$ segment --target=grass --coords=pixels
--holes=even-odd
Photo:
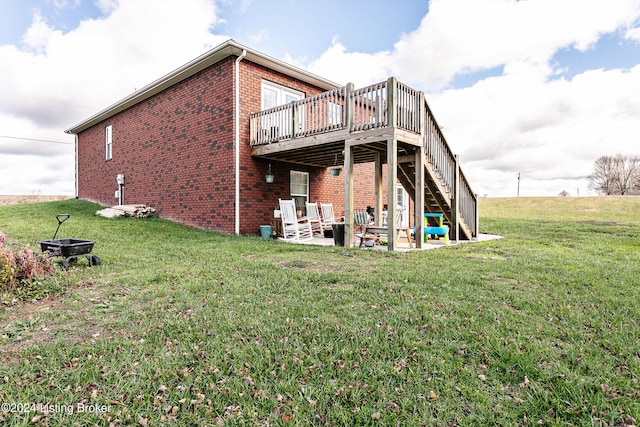
[[[79,266],[64,274],[64,293],[41,300],[5,306],[0,312],[0,403],[31,403],[45,405],[49,412],[0,412],[4,425],[366,425],[636,425],[640,417],[640,197],[597,198],[481,199],[481,232],[503,234],[504,239],[427,251],[395,254],[345,248],[299,246],[252,237],[240,237],[190,229],[159,219],[106,219],[93,215],[99,206],[74,200],[0,207],[0,229],[15,239],[34,245],[54,233],[56,212],[72,214],[57,236],[97,240],[94,251],[102,260],[100,267]]]

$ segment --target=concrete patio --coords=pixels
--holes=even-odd
[[[397,246],[397,251],[402,252],[406,252],[418,250],[426,250],[449,247],[464,244],[471,244],[485,241],[496,240],[503,238],[503,236],[479,233],[476,240],[458,240],[460,241],[451,240],[447,246],[442,239],[431,239],[427,242],[423,243],[423,247],[419,249],[415,247],[415,242],[413,242],[413,248],[410,248],[406,236],[402,236],[398,239]],[[335,246],[334,238],[314,237],[310,240],[303,240],[299,241],[293,240],[285,240],[288,242],[295,244],[322,246]],[[363,250],[387,250],[387,246],[378,244],[372,247],[365,247],[359,248],[357,238],[356,240],[355,248]],[[280,238],[277,240],[286,241],[284,240]]]

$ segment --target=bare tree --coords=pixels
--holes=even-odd
[[[618,155],[616,158],[618,173],[618,177],[616,181],[616,192],[622,195],[626,194],[633,190],[637,182],[640,175],[640,159],[636,157],[631,158]]]
[[[613,193],[614,167],[613,157],[609,156],[602,156],[595,161],[592,174],[589,176],[590,182],[589,186],[599,194],[609,195]]]
[[[592,174],[589,176],[590,182],[590,187],[600,194],[609,195],[616,194],[625,195],[637,187],[640,180],[640,158],[624,156],[618,154],[615,156],[603,156],[596,160]]]

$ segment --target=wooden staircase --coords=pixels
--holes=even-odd
[[[434,171],[432,165],[425,161],[424,179],[425,181],[425,205],[424,207],[425,213],[444,213],[444,225],[449,226],[453,230],[452,239],[472,240],[478,236],[474,226],[470,225],[465,217],[459,214],[457,218],[458,225],[457,230],[452,226],[456,222],[456,218],[453,208],[455,202],[443,183],[442,178]],[[406,161],[400,163],[398,167],[398,179],[413,201],[415,188],[414,183],[415,165],[413,161]]]
[[[471,240],[477,238],[478,230],[478,201],[460,167],[458,156],[453,154],[440,129],[426,101],[423,97],[423,103],[424,121],[422,131],[424,138],[424,150],[425,154],[422,162],[424,166],[424,207],[425,213],[444,213],[444,224],[449,226],[452,231],[451,238],[455,240]],[[406,156],[398,161],[398,179],[414,202],[415,186],[415,174],[421,172],[416,170],[414,156]]]

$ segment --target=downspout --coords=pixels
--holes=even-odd
[[[240,93],[239,86],[240,82],[239,77],[239,62],[245,57],[248,52],[244,48],[242,54],[236,59],[235,64],[234,89],[235,87],[235,142],[234,146],[235,156],[235,234],[240,235],[240,132],[239,128],[240,122],[240,98],[239,100]]]
[[[79,195],[78,192],[78,140],[79,142],[78,134],[74,134],[75,140],[74,148],[75,154],[75,183],[74,181],[75,189],[75,198],[77,199]]]

